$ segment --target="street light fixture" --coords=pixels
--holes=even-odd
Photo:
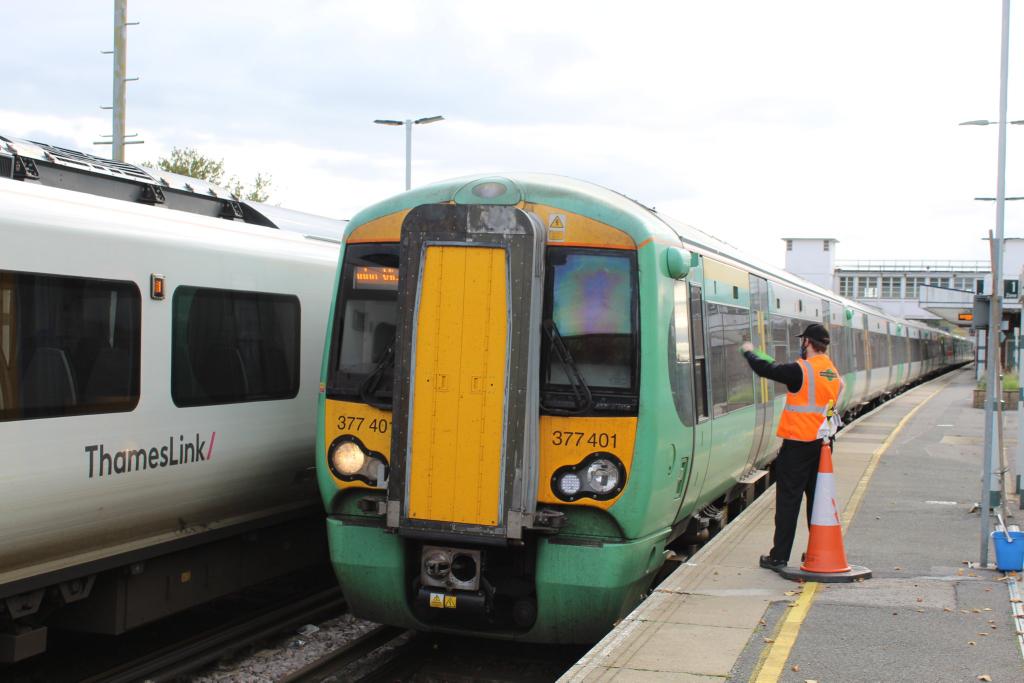
[[[380,119],[374,120],[375,124],[394,126],[404,126],[406,134],[406,161],[405,190],[411,189],[411,151],[412,129],[412,125],[428,124],[444,120],[444,116],[438,115],[436,116],[425,117],[414,120],[409,119],[401,120]]]
[[[994,197],[975,197],[974,199],[977,201],[997,201],[998,198]],[[1014,196],[1016,197],[1004,197],[1003,200],[1006,201],[1024,200],[1024,197]]]
[[[976,126],[999,125],[1000,121],[977,120],[972,120],[959,123],[960,126],[965,126],[969,125]],[[1016,120],[1007,122],[1012,125],[1020,125],[1024,124],[1024,120]]]

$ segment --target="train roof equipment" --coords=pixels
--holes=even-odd
[[[53,145],[0,135],[0,177],[100,196],[298,233],[313,239],[339,242],[346,222],[239,198],[228,189],[207,181],[158,169],[120,162]]]

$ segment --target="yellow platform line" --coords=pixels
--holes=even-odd
[[[804,585],[803,592],[793,604],[783,621],[778,633],[749,679],[750,683],[776,683],[780,678],[798,636],[801,627],[813,603],[819,583],[809,582]],[[841,522],[844,533],[858,510],[868,486],[882,455],[886,452],[902,429],[917,412],[949,383],[945,381],[941,386],[930,394],[903,417],[885,440],[873,453],[870,461],[846,505]]]

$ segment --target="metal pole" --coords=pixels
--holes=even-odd
[[[124,151],[126,116],[126,47],[127,25],[127,0],[114,0],[114,35],[113,58],[113,90],[112,113],[112,157],[114,161],[124,162]]]
[[[995,402],[1001,398],[1001,387],[997,372],[1000,343],[1003,276],[1002,261],[1004,224],[1008,69],[1010,0],[1002,0],[1000,104],[996,208],[996,232],[993,245],[993,283],[991,299],[987,357],[986,361],[988,394],[986,405],[986,419],[984,465],[982,475],[980,566],[985,568],[988,564],[990,516],[993,505],[992,494],[998,486],[993,469],[995,441]]]
[[[1016,489],[1019,507],[1024,510],[1024,497],[1022,489],[1022,471],[1024,471],[1024,419],[1018,418],[1018,441],[1016,451],[1015,473],[1016,477]],[[1024,335],[1018,335],[1017,354],[1017,363],[1018,377],[1020,377],[1024,368],[1024,350],[1021,345],[1024,341]],[[1024,382],[1019,382],[1018,397],[1018,417],[1024,410]]]
[[[411,152],[412,130],[413,121],[407,118],[404,122],[406,137],[406,162],[405,189],[408,191],[411,187]]]

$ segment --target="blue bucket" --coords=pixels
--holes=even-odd
[[[1004,532],[1000,530],[991,533],[995,548],[997,569],[1001,571],[1024,571],[1024,532],[1018,531],[1009,531],[1012,542],[1008,541]]]

